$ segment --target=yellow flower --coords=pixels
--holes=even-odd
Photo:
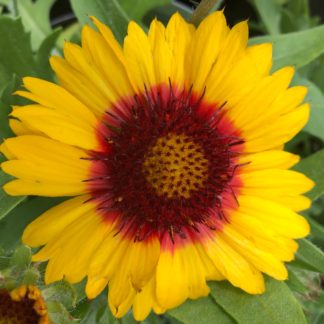
[[[0,149],[9,160],[2,164],[3,171],[17,178],[3,187],[11,195],[75,196],[45,213],[29,225],[24,232],[23,241],[31,247],[45,246],[32,257],[36,261],[48,261],[45,277],[47,284],[64,278],[73,284],[87,276],[86,294],[93,299],[108,285],[108,302],[114,315],[120,318],[132,307],[136,320],[143,320],[152,309],[158,314],[183,303],[187,298],[196,299],[209,293],[208,280],[227,280],[252,295],[264,292],[263,273],[279,280],[288,279],[284,262],[293,259],[298,246],[294,239],[305,237],[309,232],[309,225],[297,212],[309,207],[310,201],[302,195],[313,186],[313,182],[301,174],[287,169],[298,162],[298,157],[283,150],[283,146],[308,122],[309,106],[302,103],[307,89],[299,86],[288,88],[294,72],[290,66],[271,74],[272,44],[247,46],[248,32],[247,22],[241,22],[230,29],[222,12],[215,12],[206,18],[196,30],[178,14],[173,15],[166,27],[154,19],[147,34],[135,23],[131,21],[122,49],[108,27],[92,17],[98,32],[85,25],[82,32],[82,46],[65,43],[64,58],[52,57],[51,64],[60,82],[56,85],[36,78],[24,77],[25,91],[17,91],[19,95],[32,100],[36,104],[13,108],[11,126],[17,136],[4,141]]]
[[[25,324],[35,323],[42,324],[49,324],[50,322],[47,312],[47,309],[43,298],[42,298],[40,290],[35,286],[31,285],[27,286],[23,285],[9,292],[5,290],[0,290],[0,324],[6,324],[10,323]]]

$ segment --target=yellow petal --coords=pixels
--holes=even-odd
[[[44,213],[28,225],[24,231],[22,238],[22,241],[29,246],[35,247],[46,244],[47,242],[51,240],[59,233],[65,230],[68,225],[83,215],[96,207],[93,202],[86,202],[91,196],[85,195],[70,199],[60,204],[53,207]]]
[[[298,163],[300,159],[299,156],[283,151],[270,150],[270,151],[261,152],[253,154],[247,154],[239,157],[239,161],[238,164],[244,164],[240,168],[240,172],[248,172],[267,169],[287,169]]]
[[[133,79],[138,89],[142,91],[144,90],[144,85],[148,88],[152,86],[156,85],[156,79],[154,67],[154,63],[152,53],[152,49],[149,41],[147,36],[144,32],[136,23],[131,21],[128,26],[128,34],[124,41],[124,52],[127,68],[133,77]]]
[[[235,65],[245,53],[248,36],[248,26],[246,21],[237,24],[230,30],[225,40],[221,45],[221,48],[216,60],[212,66],[210,66],[210,71],[205,83],[206,89],[205,98],[209,101],[215,102],[219,104],[229,100],[228,92],[223,90],[222,92],[218,91],[218,87],[222,87],[223,82],[226,82],[227,77],[231,72]],[[230,89],[233,89],[233,85],[237,84],[240,86],[234,87],[235,90],[243,87],[244,82],[239,82],[237,78],[238,74],[236,72],[234,77],[228,79],[232,79],[236,80]],[[213,40],[211,40],[211,45],[213,44]],[[239,78],[242,78],[241,74]],[[195,83],[195,80],[191,81]],[[238,69],[237,71],[242,69]]]
[[[310,108],[308,104],[304,104],[293,111],[282,116],[281,116],[276,120],[272,122],[259,127],[252,131],[243,134],[243,138],[246,140],[245,147],[245,152],[256,152],[264,150],[272,149],[279,145],[283,144],[287,142],[292,138],[304,127],[307,122],[309,118],[309,114]]]
[[[256,219],[275,232],[285,237],[292,238],[301,238],[307,236],[310,230],[308,224],[305,219],[294,212],[289,208],[270,200],[254,196],[238,195],[239,211],[245,214],[245,215]]]
[[[187,55],[189,46],[195,29],[193,25],[189,24],[183,19],[179,13],[175,13],[170,19],[168,23],[166,28],[165,33],[166,40],[171,51],[173,56],[173,60],[171,63],[171,81],[175,84],[180,88],[182,88],[185,82],[185,77],[187,69],[185,59]]]
[[[277,258],[281,261],[289,261],[293,260],[296,251],[298,247],[297,243],[293,240],[283,236],[279,235],[274,226],[268,226],[259,219],[255,217],[251,217],[243,213],[239,210],[237,210],[231,215],[230,226],[246,238],[252,242],[260,249],[271,254]]]
[[[208,295],[209,289],[205,280],[205,271],[197,251],[193,243],[189,243],[184,246],[175,247],[173,251],[167,250],[161,250],[159,261],[157,266],[156,279],[156,295],[158,304],[166,309],[175,307],[181,304],[189,297],[194,299],[200,297]]]
[[[60,86],[50,82],[36,78],[30,77],[24,77],[23,80],[23,84],[26,89],[31,92],[22,91],[18,91],[14,93],[19,95],[38,103],[46,107],[54,109],[71,117],[81,119],[87,123],[92,125],[96,124],[96,119],[93,113],[83,104],[78,100],[70,93],[66,90]]]
[[[109,100],[104,95],[101,90],[97,88],[96,83],[91,82],[86,76],[75,69],[71,66],[63,59],[59,57],[54,56],[50,58],[50,63],[58,78],[63,87],[67,90],[80,101],[91,110],[95,114],[100,117],[109,106],[110,104]]]
[[[261,125],[266,125],[276,120],[280,116],[282,115],[282,108],[278,105],[274,105],[275,100],[281,93],[285,92],[294,74],[294,69],[291,67],[285,67],[271,75],[264,78],[255,86],[253,90],[238,102],[235,106],[228,110],[228,115],[230,119],[234,121],[236,127],[241,130],[243,137],[252,136],[249,134],[262,129]]]
[[[88,277],[86,288],[86,293],[88,298],[91,299],[95,298],[97,296],[104,290],[108,283],[108,280],[105,278],[96,279],[93,277]]]
[[[108,303],[112,312],[115,317],[120,318],[125,315],[132,305],[136,294],[136,290],[134,288],[131,283],[130,278],[126,278],[123,276],[117,274],[111,281],[109,285],[108,299]]]
[[[38,131],[29,127],[25,124],[19,120],[13,119],[9,119],[9,125],[14,134],[18,136],[23,135],[39,135],[42,133]]]
[[[294,211],[301,211],[310,208],[312,201],[308,198],[304,196],[300,195],[295,196],[293,195],[279,195],[281,196],[271,197],[272,200],[276,202],[284,205],[288,207]]]
[[[213,238],[207,241],[204,246],[208,255],[215,265],[227,280],[236,287],[238,287],[251,294],[260,294],[264,292],[265,288],[263,278],[259,270],[258,270],[239,253],[225,241],[218,231]]]
[[[95,125],[91,125],[78,118],[79,115],[72,117],[67,116],[52,109],[47,109],[39,105],[29,105],[23,107],[15,108],[11,114],[11,116],[16,117],[26,125],[32,129],[35,129],[42,133],[43,133],[52,138],[67,144],[74,145],[84,149],[93,150],[97,150],[99,145],[96,135]]]
[[[108,43],[103,35],[95,31],[88,26],[84,26],[82,30],[82,46],[84,51],[88,56],[92,63],[96,68],[97,73],[100,73],[111,89],[114,93],[115,100],[118,101],[120,97],[124,97],[133,95],[135,91],[134,86],[127,73],[125,65],[125,60],[121,49],[117,43],[115,47],[110,43],[117,41],[110,39]],[[105,30],[109,29],[94,18],[94,23],[98,25],[101,32],[105,34]]]
[[[67,63],[74,69],[82,74],[87,80],[90,85],[95,85],[96,89],[107,102],[112,103],[118,101],[119,97],[118,95],[111,86],[106,80],[106,79],[98,69],[93,63],[90,57],[87,56],[85,50],[81,47],[73,43],[65,42],[64,47],[64,56]]]
[[[83,180],[88,178],[88,174],[90,169],[90,162],[80,158],[88,156],[81,150],[71,146],[43,137],[31,135],[25,135],[5,140],[5,147],[15,156],[17,160],[12,160],[2,163],[2,168],[5,172],[21,179],[12,181],[3,187],[10,194],[16,195],[25,194],[51,195],[75,195],[85,192],[86,186]],[[61,188],[62,192],[58,192]]]
[[[248,195],[264,197],[265,198],[269,198],[273,196],[288,195],[297,195],[309,191],[314,185],[313,181],[308,178],[304,175],[295,171],[290,170],[270,169],[261,170],[245,173],[240,174],[240,178],[243,184],[241,188],[241,192]]]
[[[154,19],[150,26],[148,37],[149,41],[151,45],[154,62],[154,67],[157,85],[163,83],[168,84],[169,80],[173,80],[172,71],[172,63],[174,60],[172,52],[169,46],[165,36],[165,28],[163,24],[155,19]]]
[[[278,280],[283,280],[287,279],[288,275],[287,271],[283,263],[281,262],[271,254],[264,251],[260,250],[258,246],[235,230],[229,225],[223,227],[223,231],[217,234],[229,245],[245,258],[259,270]]]
[[[83,185],[77,184],[64,184],[42,183],[30,181],[22,180],[14,180],[4,184],[3,188],[7,194],[14,196],[31,195],[45,196],[50,197],[73,196],[77,195],[84,194],[86,190]]]
[[[208,76],[217,59],[222,47],[229,32],[229,28],[227,26],[225,17],[222,11],[217,11],[204,19],[199,26],[194,34],[187,56],[187,66],[188,70],[187,84],[189,87],[192,83],[194,91],[201,93],[205,87],[206,79]],[[237,45],[233,42],[232,49]]]

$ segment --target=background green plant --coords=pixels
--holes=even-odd
[[[260,36],[249,39],[251,43],[274,42],[274,70],[286,65],[294,65],[297,70],[293,83],[307,85],[309,92],[306,100],[311,103],[312,109],[310,121],[301,133],[286,146],[287,149],[304,157],[295,169],[305,173],[318,184],[308,195],[313,201],[313,207],[304,214],[312,226],[312,233],[308,239],[299,240],[300,248],[294,261],[288,265],[289,273],[289,281],[279,282],[266,277],[267,292],[261,296],[251,296],[225,282],[210,283],[211,294],[207,297],[194,301],[190,301],[162,316],[151,314],[143,323],[148,324],[207,323],[228,324],[232,323],[247,324],[267,323],[276,324],[300,324],[305,323],[320,324],[324,323],[324,167],[324,25],[320,25],[317,17],[310,16],[308,0],[249,0],[258,18],[249,20],[250,28]],[[120,43],[126,34],[128,20],[135,20],[147,29],[150,18],[156,16],[165,23],[173,12],[180,11],[183,16],[190,19],[194,5],[186,7],[170,0],[70,0],[76,19],[63,28],[52,28],[48,14],[56,0],[0,0],[0,138],[6,138],[12,135],[8,125],[8,114],[13,104],[25,104],[24,100],[11,94],[21,86],[21,78],[26,75],[39,77],[49,80],[55,79],[48,63],[49,56],[54,53],[61,53],[64,40],[79,42],[80,29],[83,24],[91,24],[88,15],[94,15],[110,26]],[[41,213],[62,200],[58,199],[34,197],[9,197],[0,188],[0,287],[8,285],[12,282],[11,275],[18,267],[23,275],[22,279],[29,275],[41,285],[45,265],[30,265],[30,251],[21,245],[20,237],[24,227]],[[49,301],[50,314],[54,323],[80,323],[84,324],[101,323],[135,323],[130,313],[120,320],[114,319],[107,307],[106,292],[92,301],[88,301],[83,293],[84,282],[74,285],[62,282],[45,288],[45,293]],[[215,10],[222,5],[222,1],[204,1],[214,3],[207,10]],[[0,186],[10,178],[0,170]]]

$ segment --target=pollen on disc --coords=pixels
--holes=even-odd
[[[181,196],[185,198],[189,198],[192,191],[197,191],[202,187],[208,176],[208,161],[205,157],[201,146],[193,141],[193,139],[183,134],[173,134],[171,133],[159,138],[153,146],[147,152],[143,165],[143,172],[147,180],[155,189],[158,195],[165,195],[170,198]]]

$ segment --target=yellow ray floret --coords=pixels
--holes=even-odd
[[[0,151],[8,159],[1,164],[2,171],[15,177],[2,187],[9,195],[72,196],[53,207],[27,226],[22,237],[23,242],[32,247],[41,247],[33,257],[36,262],[48,261],[44,282],[51,283],[63,279],[75,283],[87,278],[85,291],[89,299],[95,298],[108,286],[107,302],[114,316],[120,318],[132,308],[135,319],[142,322],[152,311],[160,314],[185,302],[188,298],[195,299],[209,294],[208,280],[225,280],[250,294],[262,294],[265,290],[263,273],[281,281],[288,278],[284,262],[293,260],[299,245],[294,241],[309,234],[309,224],[297,212],[309,207],[311,202],[303,195],[315,184],[303,174],[288,169],[299,162],[299,157],[284,151],[284,145],[304,127],[308,120],[310,108],[304,101],[307,89],[301,86],[290,87],[295,68],[285,67],[272,73],[272,43],[248,46],[248,23],[244,21],[229,29],[223,11],[217,11],[205,18],[197,28],[187,22],[176,12],[165,26],[155,18],[146,33],[136,22],[131,22],[122,47],[115,39],[110,29],[94,17],[90,17],[97,29],[83,27],[81,46],[65,42],[63,57],[51,57],[50,63],[59,81],[59,85],[32,77],[23,78],[24,89],[15,93],[34,103],[12,108],[10,125],[17,136],[3,140]]]

